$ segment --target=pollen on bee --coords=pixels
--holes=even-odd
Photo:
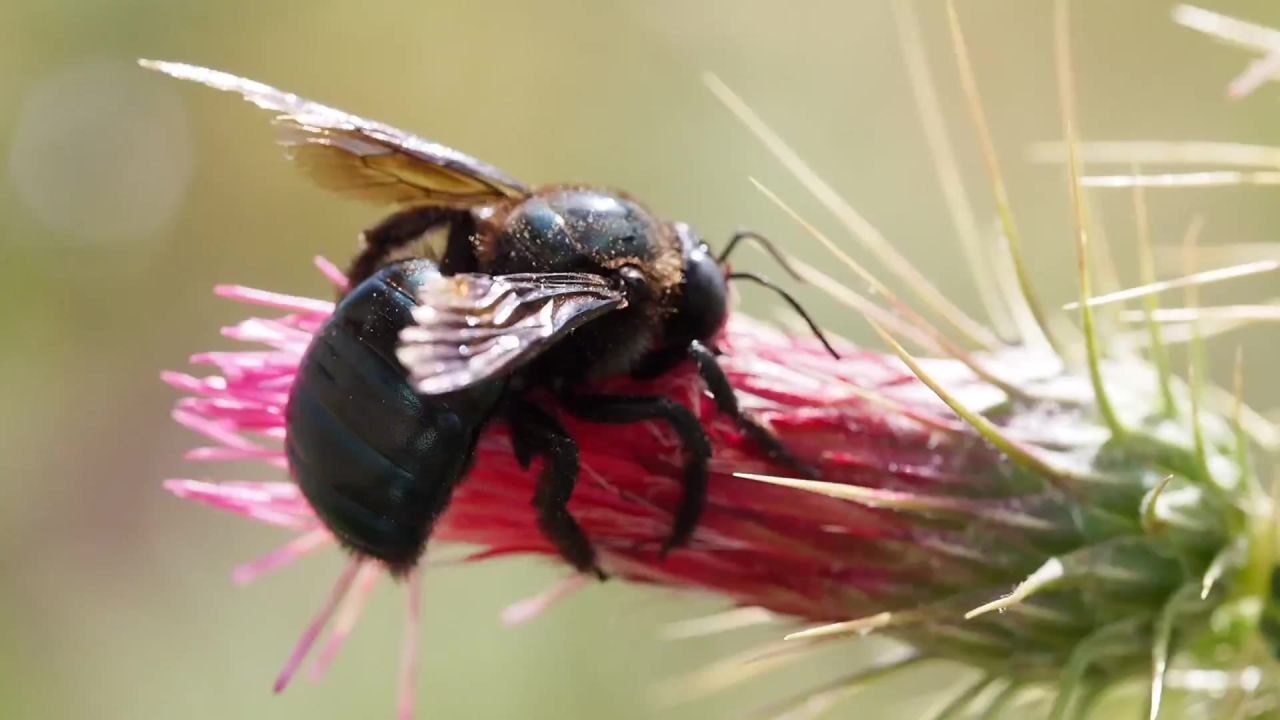
[[[418,243],[416,256],[438,263],[443,261],[448,240],[448,228],[442,228],[429,231],[422,236]]]

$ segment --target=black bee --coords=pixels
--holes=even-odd
[[[543,532],[576,569],[599,573],[592,546],[566,507],[578,475],[578,446],[557,419],[534,399],[533,390],[549,392],[564,411],[594,423],[664,422],[680,437],[684,451],[684,492],[663,552],[688,542],[703,511],[710,443],[696,416],[670,398],[602,395],[589,390],[593,380],[619,375],[656,376],[689,359],[694,361],[718,407],[774,460],[811,475],[767,430],[742,413],[711,345],[726,317],[726,281],[735,277],[768,284],[752,274],[727,274],[721,262],[738,240],[756,237],[740,233],[718,259],[686,224],[662,221],[624,192],[576,185],[526,186],[490,165],[419,137],[226,73],[178,63],[142,61],[146,67],[242,95],[260,107],[279,112],[290,157],[322,188],[401,208],[364,234],[365,247],[349,267],[350,289],[303,356],[286,411],[286,449],[292,474],[320,518],[344,545],[404,573],[418,561],[433,525],[470,465],[479,434],[493,418],[506,419],[517,459],[526,468],[537,455],[544,460],[533,503]],[[429,258],[396,259],[408,248],[436,231],[446,234],[443,246]]]

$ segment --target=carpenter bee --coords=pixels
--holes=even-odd
[[[813,476],[769,431],[744,414],[716,358],[713,342],[726,318],[727,280],[748,278],[778,291],[821,334],[793,299],[758,276],[726,272],[724,260],[738,240],[761,238],[739,233],[718,259],[684,223],[665,222],[622,191],[579,185],[526,186],[498,169],[450,148],[247,79],[187,64],[143,61],[145,67],[239,94],[262,108],[278,112],[290,158],[322,188],[399,209],[363,234],[364,247],[348,268],[350,288],[303,356],[286,410],[286,450],[292,475],[321,519],[345,546],[402,573],[414,566],[453,489],[468,471],[479,435],[491,421],[506,420],[516,458],[526,469],[536,456],[544,459],[534,497],[540,527],[561,554],[579,570],[600,573],[591,543],[566,508],[579,472],[577,445],[553,412],[535,398],[551,396],[563,412],[596,423],[666,422],[682,441],[684,491],[662,552],[687,543],[703,510],[711,445],[697,417],[670,398],[608,395],[591,391],[593,381],[617,375],[656,376],[692,359],[717,406],[774,460]],[[445,234],[445,243],[432,257],[398,257],[429,233]]]

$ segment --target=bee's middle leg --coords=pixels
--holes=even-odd
[[[595,551],[586,535],[567,508],[579,475],[579,453],[576,443],[556,418],[534,404],[521,398],[512,398],[508,404],[508,421],[517,461],[527,469],[535,454],[542,456],[544,461],[533,499],[540,529],[556,547],[564,559],[581,572],[591,572],[603,580],[606,576],[597,565]]]
[[[621,396],[586,394],[567,394],[561,399],[567,411],[576,416],[589,421],[603,423],[631,423],[648,420],[665,421],[679,436],[684,449],[683,492],[681,502],[676,512],[671,531],[662,548],[663,555],[673,548],[687,544],[697,526],[706,504],[708,462],[712,452],[710,442],[698,419],[687,409],[675,401],[660,396]]]

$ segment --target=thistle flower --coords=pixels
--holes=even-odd
[[[1185,688],[1185,707],[1263,718],[1280,701],[1280,678],[1270,654],[1280,638],[1273,574],[1277,523],[1250,456],[1257,447],[1275,446],[1275,431],[1234,396],[1208,387],[1196,351],[1184,382],[1169,367],[1159,324],[1150,323],[1147,353],[1102,354],[1097,306],[1144,297],[1147,319],[1157,291],[1211,281],[1198,275],[1098,297],[1092,293],[1087,216],[1080,190],[1064,12],[1058,40],[1067,159],[1080,259],[1080,347],[1050,322],[1023,269],[1021,244],[993,154],[987,153],[1010,270],[989,286],[1022,289],[989,296],[990,313],[1006,334],[986,330],[933,289],[721,82],[710,78],[711,88],[839,218],[917,292],[920,301],[961,339],[953,340],[846,254],[838,257],[885,301],[875,304],[803,263],[802,275],[854,309],[884,338],[889,352],[844,347],[835,361],[816,343],[734,315],[720,340],[724,367],[743,404],[801,459],[820,470],[820,480],[797,480],[765,458],[713,405],[691,367],[651,380],[611,379],[609,390],[671,397],[698,415],[714,446],[706,514],[688,547],[660,555],[680,493],[679,441],[662,425],[642,424],[619,443],[615,429],[562,418],[580,445],[582,478],[569,507],[597,548],[603,569],[619,580],[695,590],[805,626],[779,641],[688,680],[694,690],[711,690],[798,657],[815,647],[878,632],[900,641],[904,649],[780,709],[787,717],[810,717],[869,680],[928,661],[952,661],[975,669],[978,676],[937,714],[996,717],[1013,702],[1046,697],[1051,718],[1084,717],[1104,689],[1145,681],[1147,718],[1158,717],[1168,681]],[[189,453],[196,461],[261,460],[283,468],[284,405],[300,358],[332,303],[228,285],[219,295],[272,310],[223,331],[255,349],[197,354],[192,362],[215,368],[209,377],[167,372],[164,380],[184,392],[173,417],[213,442]],[[533,476],[517,465],[504,426],[495,422],[480,440],[475,465],[435,529],[426,567],[440,542],[479,546],[469,560],[515,555],[559,556],[538,530],[532,508]],[[294,538],[234,574],[245,582],[320,547],[336,546],[292,482],[167,481],[173,493],[287,529]],[[285,687],[330,621],[334,626],[314,666],[321,673],[348,634],[382,568],[356,556],[348,564],[286,663],[275,688]],[[399,713],[411,715],[418,575],[411,574]],[[917,92],[928,109],[932,91],[909,13],[900,18]],[[954,10],[957,59],[984,149],[991,147]],[[586,580],[575,576],[507,615],[521,621]],[[930,135],[946,178],[950,151],[933,123]],[[991,250],[973,245],[976,271],[989,273]],[[932,355],[918,359],[900,343],[909,341]],[[319,262],[336,284],[346,281],[332,265]]]

